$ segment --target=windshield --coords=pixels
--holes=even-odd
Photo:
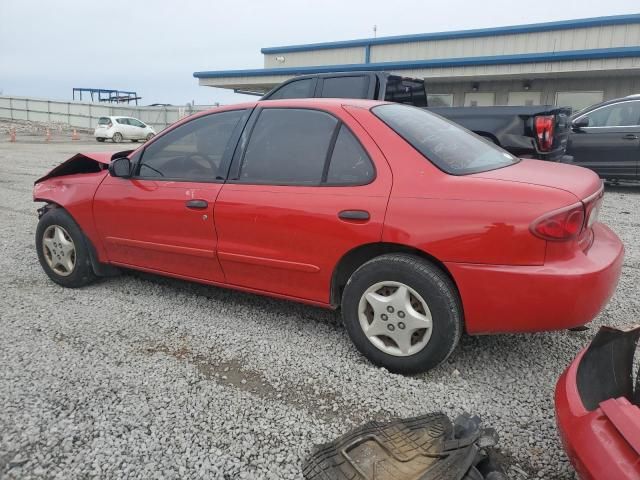
[[[447,173],[454,175],[461,175],[491,170],[511,165],[519,162],[518,158],[458,125],[430,112],[410,106],[395,104],[385,104],[373,108],[372,112],[411,145],[427,159],[439,168]]]

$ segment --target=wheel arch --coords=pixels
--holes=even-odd
[[[49,211],[53,209],[59,209],[65,212],[76,224],[82,234],[83,240],[88,251],[93,271],[98,276],[113,276],[119,273],[118,269],[110,265],[99,262],[97,251],[93,243],[80,226],[80,224],[69,210],[60,204],[52,200],[40,198],[34,198],[34,201],[41,202],[45,202],[45,205],[41,207],[37,210],[39,219]]]
[[[363,264],[372,259],[385,254],[396,253],[402,253],[411,254],[422,258],[438,268],[448,276],[456,290],[461,303],[460,294],[455,279],[443,263],[435,257],[422,250],[405,245],[387,242],[379,242],[361,245],[347,252],[339,261],[334,269],[331,280],[330,293],[330,304],[336,308],[340,305],[343,290],[347,282],[353,273]]]

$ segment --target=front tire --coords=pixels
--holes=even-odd
[[[353,342],[361,353],[373,363],[395,373],[412,374],[426,371],[436,367],[448,358],[457,345],[463,331],[463,314],[457,291],[451,279],[439,268],[418,256],[406,254],[386,254],[370,260],[355,271],[345,286],[342,299],[342,315],[345,326]]]
[[[120,143],[123,141],[123,137],[121,133],[117,132],[113,134],[112,141],[115,143]]]
[[[96,279],[91,263],[89,252],[84,235],[79,227],[70,215],[61,208],[51,208],[41,217],[36,230],[36,247],[39,261],[42,267],[51,280],[65,287],[76,288],[88,285]]]
[[[153,133],[149,133],[146,137],[146,141],[150,141],[155,135]]]
[[[95,139],[99,142],[104,142],[105,140],[105,138],[98,137]]]

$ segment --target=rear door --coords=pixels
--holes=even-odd
[[[575,164],[592,169],[602,177],[607,178],[635,178],[638,173],[640,158],[640,100],[629,100],[601,107],[576,118],[574,122],[587,118],[589,122],[588,127],[574,128],[569,138],[567,154],[573,156]]]
[[[187,278],[215,282],[224,282],[224,277],[216,255],[217,237],[213,214],[214,203],[222,186],[237,138],[249,114],[248,110],[233,110],[199,117],[182,124],[151,141],[134,160],[134,174],[132,178],[117,178],[108,176],[99,187],[94,198],[94,213],[96,224],[110,261],[116,264]]]
[[[216,200],[215,217],[218,234],[218,255],[228,283],[244,287],[328,304],[331,278],[335,267],[342,256],[359,245],[380,241],[386,205],[391,186],[391,174],[385,159],[365,131],[340,107],[325,111],[302,108],[265,108],[255,112],[244,133],[227,181]]]

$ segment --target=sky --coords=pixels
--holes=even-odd
[[[200,86],[192,75],[194,71],[257,68],[263,67],[262,47],[354,39],[372,37],[375,24],[378,37],[383,36],[491,27],[640,12],[639,0],[538,0],[529,3],[510,0],[484,0],[480,2],[449,0],[445,2],[405,0],[399,3],[388,0],[315,0],[228,1],[184,0],[92,0],[0,0],[0,91],[4,95],[27,96],[71,101],[73,87],[109,88],[135,91],[142,97],[141,104],[166,103],[181,105],[191,102],[198,104],[232,103],[251,98],[221,89]]]

